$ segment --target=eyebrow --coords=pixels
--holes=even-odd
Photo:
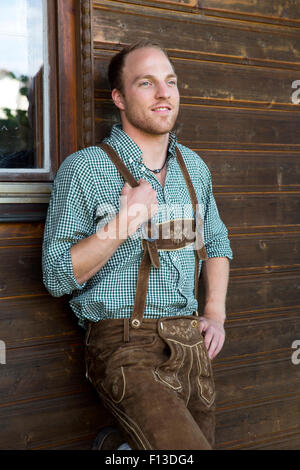
[[[133,83],[134,83],[139,80],[144,79],[154,79],[155,81],[156,77],[150,74],[146,74],[148,75],[140,75],[136,77],[133,81]],[[166,76],[166,79],[171,78],[176,78],[177,80],[177,75],[175,73],[171,73]]]

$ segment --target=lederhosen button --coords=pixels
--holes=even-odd
[[[139,328],[141,323],[138,319],[133,319],[131,322],[131,326],[134,328]]]

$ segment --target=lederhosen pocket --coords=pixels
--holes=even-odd
[[[215,388],[211,364],[204,342],[204,339],[200,331],[198,320],[190,317],[180,317],[176,318],[165,318],[158,321],[158,333],[168,346],[170,351],[169,358],[155,369],[156,378],[175,391],[184,391],[190,388],[190,374],[182,375],[181,381],[179,377],[181,369],[185,363],[185,369],[190,371],[192,367],[197,368],[197,373],[192,375],[195,379],[199,397],[204,404],[209,407],[214,403],[215,397]]]

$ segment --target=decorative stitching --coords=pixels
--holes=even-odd
[[[99,392],[99,394],[103,400],[111,409],[113,414],[123,422],[134,434],[138,439],[142,446],[145,450],[153,450],[153,448],[150,444],[148,440],[145,436],[136,422],[118,408],[116,407],[114,403],[110,401],[107,397]],[[136,430],[131,426],[129,424],[126,420],[126,419],[132,423],[135,426],[137,430]],[[145,443],[142,441],[142,437],[144,439]],[[140,433],[141,435],[138,434],[137,429]]]
[[[192,369],[193,363],[193,352],[191,348],[190,350],[191,360],[191,364],[187,377],[188,381],[189,391],[188,397],[186,402],[186,406],[187,406],[190,398],[191,388],[190,377],[190,373]]]
[[[123,389],[121,397],[119,400],[115,400],[111,395],[112,395],[110,391],[109,393],[104,384],[102,383],[106,381],[103,381],[101,383],[101,385],[104,390],[114,403],[119,404],[123,399],[125,395],[126,387],[126,381],[125,377],[124,370],[123,366],[121,366],[121,372],[123,379]]]
[[[168,341],[177,343],[190,348],[193,348],[199,344],[202,344],[203,342],[202,340],[192,345],[187,345],[189,344],[182,343],[176,340],[167,338],[168,340]]]
[[[185,358],[186,352],[185,354],[185,349],[183,348],[181,343],[177,342],[180,346],[182,349],[183,353],[183,357],[180,365],[174,373],[175,377],[179,383],[180,385],[179,387],[175,387],[170,384],[170,383],[165,381],[159,374],[158,370],[160,369],[156,367],[155,372],[157,374],[160,380],[167,384],[168,386],[177,391],[184,389],[179,379],[178,378],[178,374],[183,365]],[[166,365],[167,363],[170,359],[165,363]],[[164,364],[161,365],[161,366],[162,367]]]
[[[214,400],[215,394],[214,390],[211,398],[209,401],[203,394],[203,390],[200,379],[201,374],[202,370],[201,365],[198,348],[196,348],[196,352],[198,360],[199,370],[199,376],[197,377],[197,381],[200,388],[200,399],[204,400],[205,404],[209,407],[213,404]],[[209,379],[210,379],[212,383],[212,377],[211,375],[206,378]]]

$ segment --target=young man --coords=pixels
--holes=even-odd
[[[103,402],[116,417],[131,447],[135,449],[211,449],[214,444],[215,393],[211,361],[220,351],[224,342],[225,303],[229,272],[229,260],[232,256],[226,228],[220,219],[213,195],[210,172],[201,158],[188,148],[178,144],[172,130],[179,111],[179,96],[176,73],[166,54],[159,46],[146,42],[139,42],[123,50],[112,59],[109,70],[112,98],[120,112],[121,124],[113,126],[110,137],[104,140],[104,145],[81,150],[67,158],[60,167],[54,183],[46,222],[43,249],[43,270],[45,286],[53,296],[74,293],[70,303],[82,326],[86,326],[86,358],[87,376],[95,387]],[[205,286],[205,304],[202,315],[198,317],[197,288],[201,267]]]

